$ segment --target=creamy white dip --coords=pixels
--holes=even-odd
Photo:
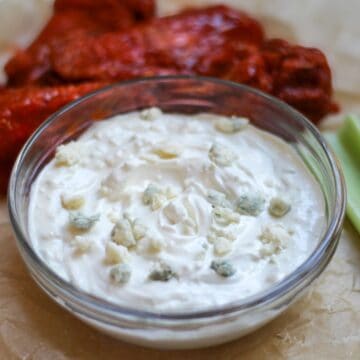
[[[29,209],[29,225],[31,245],[49,267],[60,276],[82,290],[115,303],[140,309],[164,312],[196,310],[223,305],[262,291],[286,276],[302,263],[312,251],[323,228],[324,212],[323,198],[319,186],[294,150],[282,140],[247,124],[246,119],[228,118],[208,114],[188,115],[163,113],[158,109],[152,109],[122,115],[94,124],[78,140],[59,147],[53,160],[45,166],[32,186]]]

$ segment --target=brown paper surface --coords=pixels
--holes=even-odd
[[[86,325],[58,306],[43,293],[28,274],[15,245],[15,241],[7,215],[5,202],[1,201],[0,207],[0,359],[156,359],[160,360],[209,359],[360,359],[360,238],[350,224],[346,223],[337,252],[327,269],[317,281],[310,292],[279,317],[261,329],[239,340],[213,348],[183,351],[159,351],[130,345],[102,334]]]
[[[279,317],[261,329],[239,340],[213,348],[183,351],[159,351],[130,345],[102,334],[79,321],[57,305],[42,292],[30,277],[17,251],[7,213],[5,199],[1,199],[0,207],[0,359],[155,359],[159,360],[176,359],[315,359],[360,359],[360,238],[349,222],[346,222],[338,249],[330,264],[309,293]],[[360,82],[349,84],[345,81],[347,74],[340,69],[341,64],[357,64],[358,49],[350,50],[350,55],[344,61],[344,43],[360,30],[360,25],[354,28],[351,22],[346,32],[342,27],[347,19],[341,18],[350,12],[337,13],[335,5],[338,1],[308,0],[293,2],[278,0],[274,1],[248,0],[228,0],[227,2],[258,14],[269,30],[286,38],[302,39],[302,27],[318,29],[314,45],[321,46],[322,40],[327,54],[331,59],[336,76],[338,98],[343,107],[343,112],[357,110],[360,114]],[[319,30],[319,26],[324,22],[323,18],[316,23],[321,13],[328,22],[334,20],[334,26],[344,32],[333,53],[329,54],[330,35],[325,36],[331,25]],[[183,4],[205,3],[213,1],[160,0],[160,13],[167,13],[175,11]],[[338,127],[341,116],[335,116],[325,121],[321,128],[332,129]],[[322,7],[335,7],[329,14],[335,18],[327,17]],[[347,0],[344,5],[356,5],[357,1]],[[299,12],[303,7],[306,16],[300,17]],[[286,6],[285,10],[279,13],[282,4]],[[283,20],[287,17],[295,22]]]

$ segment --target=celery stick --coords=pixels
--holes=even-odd
[[[360,165],[360,118],[354,115],[349,115],[345,118],[343,126],[340,129],[338,134],[339,138],[342,143],[347,149],[355,158],[357,165]]]
[[[347,214],[352,223],[360,234],[360,119],[355,116],[348,116],[345,120],[344,124],[337,134],[327,133],[325,137],[336,154],[341,164],[343,171],[347,188],[348,197],[347,198]]]

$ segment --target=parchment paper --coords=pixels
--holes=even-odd
[[[348,221],[345,226],[338,249],[331,263],[306,296],[296,303],[287,311],[268,325],[250,335],[236,341],[213,348],[187,351],[158,351],[130,345],[101,334],[76,319],[50,300],[37,286],[30,277],[17,251],[8,218],[5,199],[1,199],[0,207],[0,359],[166,359],[257,359],[360,359],[360,238]],[[268,29],[286,38],[301,39],[306,33],[308,45],[313,40],[318,47],[323,42],[335,70],[338,91],[337,96],[343,106],[343,111],[360,111],[360,81],[355,81],[360,72],[353,73],[353,81],[348,85],[346,78],[359,64],[360,37],[355,39],[353,35],[360,32],[359,21],[349,24],[345,15],[352,13],[348,6],[359,6],[359,1],[308,0],[304,1],[230,0],[226,2],[259,14]],[[160,13],[174,12],[183,4],[195,4],[196,0],[161,0]],[[324,32],[333,33],[334,28],[343,33],[331,52],[331,36],[325,36]],[[324,121],[323,128],[336,128],[339,124],[340,115]],[[353,50],[343,45],[344,40],[352,39],[358,42]],[[344,60],[338,49],[344,49],[351,54]],[[326,18],[325,6],[335,6]],[[337,11],[339,2],[344,9]],[[352,10],[358,17],[359,11]],[[285,20],[287,16],[295,21]],[[351,66],[343,68],[350,62]],[[206,1],[196,1],[202,4]]]

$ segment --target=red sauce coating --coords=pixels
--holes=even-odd
[[[331,73],[326,59],[322,52],[316,49],[292,45],[283,40],[264,40],[261,26],[245,14],[222,6],[206,8],[191,10],[166,18],[154,19],[144,24],[135,26],[127,30],[97,35],[80,34],[76,37],[53,46],[51,50],[51,58],[54,70],[58,76],[71,81],[104,80],[108,81],[121,80],[142,76],[160,75],[169,73],[186,74],[196,74],[219,77],[250,85],[276,96],[293,106],[316,123],[328,113],[336,111],[337,106],[332,100],[332,90]]]
[[[316,123],[322,119],[327,114],[338,111],[338,106],[332,99],[333,93],[331,71],[325,56],[320,50],[313,48],[307,48],[296,45],[291,45],[286,41],[279,39],[273,39],[264,42],[261,49],[262,55],[269,73],[273,80],[273,85],[272,94],[296,108]]]
[[[5,191],[8,177],[11,167],[19,151],[28,138],[41,123],[49,116],[63,106],[85,94],[98,88],[104,85],[104,83],[87,83],[79,85],[67,85],[55,87],[26,87],[10,89],[0,92],[0,134],[1,138],[0,145],[0,192]]]
[[[220,6],[204,9],[189,10],[174,16],[152,20],[143,25],[135,26],[126,31],[109,33],[97,36],[90,36],[83,34],[53,46],[51,50],[51,58],[55,72],[61,77],[77,81],[91,79],[121,80],[139,76],[159,75],[165,72],[178,73],[192,73],[217,75],[218,69],[214,65],[220,57],[225,59],[228,66],[230,57],[238,46],[259,46],[263,40],[263,33],[260,25],[244,13]]]
[[[120,18],[116,19],[116,11],[121,7],[128,9],[131,13],[132,17],[138,20],[146,20],[152,18],[155,14],[155,4],[154,0],[103,0],[99,1],[89,0],[56,0],[54,6],[55,13],[72,9],[80,10],[89,14],[95,14],[95,17],[102,19],[105,26],[106,26],[106,20],[110,22],[110,27],[115,21],[116,26],[124,27],[124,21]],[[100,12],[100,17],[96,13]]]
[[[99,1],[87,0],[56,0],[54,7],[54,14],[43,30],[34,42],[26,50],[19,50],[15,56],[7,63],[5,70],[8,77],[8,84],[11,86],[17,86],[26,84],[49,85],[67,82],[63,79],[59,79],[52,69],[49,57],[50,51],[50,46],[54,46],[58,41],[70,38],[75,37],[79,34],[97,34],[112,31],[116,31],[124,29],[136,23],[139,19],[143,20],[152,17],[155,11],[154,0],[103,0]]]

